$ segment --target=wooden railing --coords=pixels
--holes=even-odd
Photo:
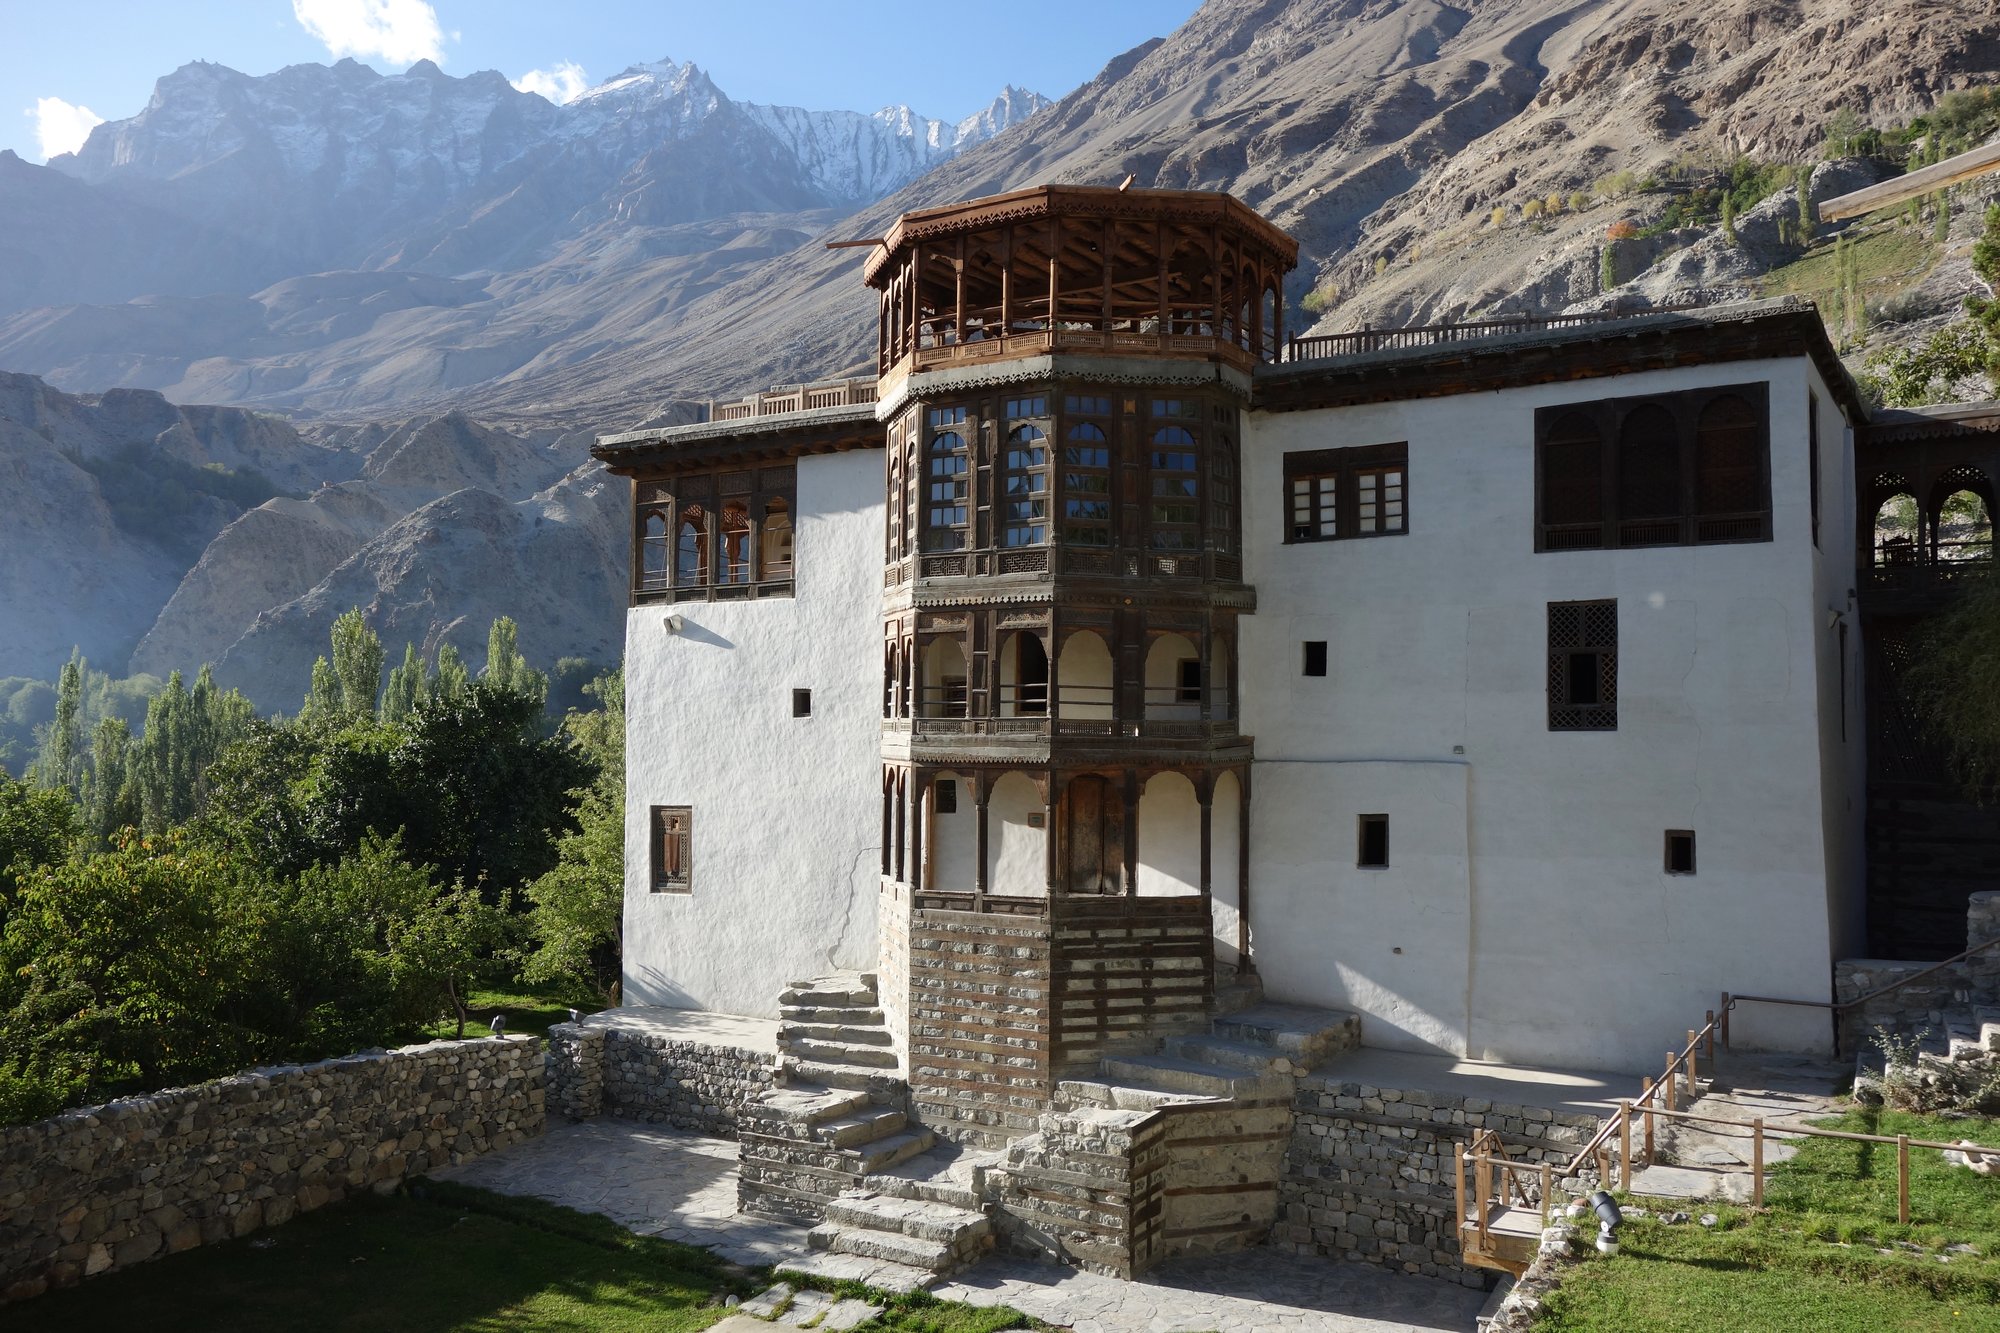
[[[1526,316],[1502,319],[1384,329],[1366,328],[1348,333],[1291,337],[1286,350],[1285,361],[1299,362],[1372,352],[1420,348],[1511,334],[1537,332],[1650,315],[1682,312],[1700,308],[1701,302],[1655,307],[1643,311],[1597,312],[1538,317]]]
[[[2000,936],[1972,946],[1943,961],[1849,1001],[1824,1001],[1725,993],[1721,997],[1720,1022],[1724,1050],[1729,1049],[1729,1015],[1738,1004],[1753,1003],[1827,1010],[1833,1022],[1833,1048],[1836,1058],[1841,1055],[1839,1015],[1844,1012],[1859,1009],[1869,1003],[1954,966],[1982,952],[2000,946]]]
[[[869,404],[876,401],[876,380],[873,376],[785,387],[727,402],[709,401],[707,419],[711,422],[733,421],[823,408]]]

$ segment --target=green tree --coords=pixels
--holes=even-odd
[[[348,718],[376,716],[385,654],[380,640],[367,625],[359,607],[351,609],[336,619],[331,631],[332,669],[339,682],[342,714]]]
[[[1739,242],[1736,226],[1736,206],[1733,195],[1726,193],[1722,196],[1721,209],[1721,228],[1723,236],[1729,245],[1736,246]]]
[[[129,726],[123,717],[106,717],[99,721],[93,733],[91,759],[83,797],[84,819],[94,850],[109,848],[120,829],[138,826],[141,819],[135,785],[131,773],[132,738]]]
[[[1982,235],[1974,244],[1971,259],[1975,273],[1996,293],[2000,293],[2000,202],[1989,207],[1985,215]],[[1989,350],[1987,370],[1995,382],[1995,388],[2000,390],[2000,295],[1967,297],[1966,307],[1971,318],[1985,334]]]
[[[82,739],[83,729],[83,677],[87,667],[79,652],[73,649],[72,656],[60,669],[56,695],[55,715],[44,731],[34,771],[37,782],[45,788],[75,796],[80,790],[83,771]]]
[[[547,698],[548,678],[529,666],[518,650],[518,631],[513,619],[502,616],[493,621],[489,632],[487,662],[478,679],[500,690],[533,697],[539,706]]]
[[[5,926],[10,889],[15,875],[30,872],[66,858],[80,831],[74,805],[60,793],[39,789],[34,784],[0,775],[0,928]]]
[[[345,712],[340,680],[332,665],[325,656],[317,657],[311,670],[309,689],[302,706],[300,719],[307,722],[336,725],[343,719]]]
[[[406,643],[405,655],[401,664],[391,669],[383,694],[380,715],[385,723],[400,723],[407,719],[427,694],[427,682],[424,665],[413,644]]]
[[[625,719],[622,667],[584,688],[603,705],[599,710],[569,712],[562,727],[572,746],[595,770],[589,783],[573,791],[577,828],[557,842],[557,866],[528,885],[525,894],[531,906],[527,925],[535,946],[525,961],[522,977],[534,984],[582,982],[611,1007],[618,1003],[622,968],[622,931],[624,888]]]
[[[1995,352],[1982,326],[1973,320],[1961,320],[1933,332],[1917,345],[1890,349],[1870,356],[1867,369],[1858,381],[1865,395],[1885,406],[1907,408],[1952,401],[1957,384],[1986,370]]]
[[[463,697],[471,682],[470,674],[463,664],[456,647],[447,643],[439,648],[435,665],[426,693],[431,699],[457,700]]]
[[[1968,582],[1951,605],[1930,622],[1908,675],[1909,687],[1920,714],[1945,749],[1953,770],[1964,787],[1983,802],[2000,795],[2000,580],[1991,577]]]

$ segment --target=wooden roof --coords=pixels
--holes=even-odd
[[[1045,185],[903,214],[870,255],[863,276],[873,286],[885,272],[893,276],[893,260],[908,246],[920,240],[978,231],[1011,222],[1061,217],[1216,224],[1272,251],[1288,268],[1296,263],[1299,243],[1232,196],[1222,192],[1143,189],[1064,185]]]

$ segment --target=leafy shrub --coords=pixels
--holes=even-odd
[[[1529,220],[1541,217],[1546,210],[1545,202],[1539,198],[1527,200],[1521,207],[1521,215],[1524,220]]]
[[[1490,225],[1497,227],[1505,224],[1508,220],[1510,211],[1507,205],[1502,204],[1493,208],[1489,216]]]
[[[1606,238],[1611,241],[1621,241],[1634,238],[1640,235],[1640,229],[1636,223],[1629,219],[1620,219],[1610,224],[1606,232]]]

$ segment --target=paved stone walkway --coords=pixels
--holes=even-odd
[[[1227,1257],[1169,1261],[1135,1284],[1018,1259],[992,1258],[934,1288],[939,1297],[981,1305],[1004,1304],[1079,1333],[1409,1333],[1470,1333],[1485,1294],[1445,1281],[1392,1274],[1379,1268],[1261,1249]],[[711,1248],[726,1259],[747,1265],[806,1266],[806,1228],[736,1211],[736,1145],[733,1141],[605,1117],[552,1129],[541,1137],[432,1174],[504,1193],[527,1195],[610,1217],[635,1232]]]

